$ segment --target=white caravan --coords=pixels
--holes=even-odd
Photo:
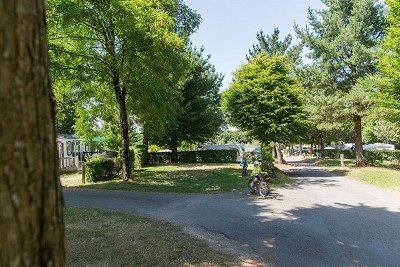
[[[243,151],[242,147],[238,144],[226,144],[222,145],[212,144],[206,144],[199,147],[199,150],[236,150],[238,153],[237,162],[240,162],[243,155]]]

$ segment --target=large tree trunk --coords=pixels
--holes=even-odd
[[[277,157],[277,160],[278,164],[286,164],[286,162],[283,158],[282,152],[280,146],[279,142],[275,142],[275,149]]]
[[[20,0],[22,1],[1,1],[0,8],[0,146],[0,266],[65,266],[64,237],[63,204],[60,184],[58,176],[58,160],[57,156],[54,103],[50,80],[45,18],[44,1]]]
[[[273,148],[272,152],[273,158],[276,159],[278,158],[277,154],[278,154],[276,149],[275,142]]]
[[[325,151],[324,142],[322,138],[320,141],[320,151],[322,159],[324,156],[324,149]]]
[[[120,87],[119,82],[119,76],[115,70],[113,77],[113,85],[117,101],[120,114],[120,130],[122,141],[121,146],[122,144],[122,166],[123,178],[126,182],[131,180],[131,167],[130,163],[129,140],[129,126],[126,105],[126,90]]]
[[[365,166],[365,161],[363,153],[362,140],[362,118],[359,116],[354,116],[353,118],[355,129],[355,135],[354,133],[355,141],[356,163],[359,167]]]

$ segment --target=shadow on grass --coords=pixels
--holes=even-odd
[[[207,170],[165,170],[161,169],[153,170],[149,168],[138,171],[133,174],[133,182],[124,182],[119,179],[111,181],[88,184],[84,186],[78,186],[90,189],[104,189],[117,190],[140,191],[174,192],[179,193],[214,193],[226,191],[230,191],[236,189],[244,188],[246,185],[245,179],[240,176],[240,170],[233,168],[220,167]]]
[[[138,213],[190,226],[203,228],[216,234],[217,238],[221,235],[235,242],[240,250],[248,248],[268,262],[276,266],[397,266],[400,261],[400,215],[399,208],[387,202],[387,208],[365,198],[355,198],[344,195],[337,198],[328,204],[311,204],[319,201],[300,203],[287,202],[283,205],[276,201],[249,197],[242,197],[238,198],[235,194],[182,196],[173,195],[131,194],[127,192],[80,192],[76,190],[70,190],[66,196],[67,203],[100,208],[112,209],[130,213]],[[285,193],[290,194],[298,188],[292,187]]]
[[[119,178],[109,181],[93,183],[88,183],[85,185],[75,185],[73,184],[66,187],[73,188],[100,189],[116,190],[135,191],[161,192],[172,193],[214,193],[225,192],[247,188],[247,184],[249,177],[241,178],[241,170],[238,165],[232,164],[227,165],[215,164],[199,165],[201,164],[186,164],[184,165],[159,165],[145,168],[134,172],[132,176],[132,182],[127,182],[123,181]],[[279,187],[292,182],[291,178],[281,171],[278,171],[278,176],[269,184],[273,187]]]

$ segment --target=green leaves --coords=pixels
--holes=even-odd
[[[300,85],[295,80],[288,75],[288,68],[282,56],[277,55],[271,56],[261,53],[237,70],[234,76],[234,81],[229,89],[223,93],[223,108],[228,113],[228,117],[231,123],[248,132],[256,139],[264,143],[271,141],[288,141],[293,140],[305,130],[304,117],[302,114],[302,103],[300,99]]]
[[[160,137],[153,133],[153,137],[157,142],[170,147],[177,145],[184,141],[191,143],[195,143],[206,142],[218,132],[222,123],[222,114],[219,108],[220,102],[220,98],[219,91],[222,84],[223,76],[216,71],[213,65],[209,63],[209,57],[203,57],[203,49],[199,50],[189,47],[186,52],[187,61],[189,62],[187,73],[187,78],[183,84],[182,95],[177,104],[179,105],[170,116],[166,130]]]
[[[125,94],[130,123],[161,125],[174,110],[181,95],[181,87],[186,77],[187,62],[184,53],[188,35],[199,25],[200,17],[181,1],[175,0],[120,0],[102,1],[96,0],[47,0],[51,62],[54,81],[68,80],[69,84],[64,89],[77,92],[79,99],[76,103],[77,115],[76,127],[79,134],[85,137],[109,129],[114,129],[114,125],[119,123],[118,110],[115,96],[116,88]],[[159,131],[163,127],[156,127]]]
[[[400,5],[399,1],[390,0],[386,1],[389,6],[390,10],[388,18],[390,26],[387,29],[387,34],[382,44],[383,51],[380,51],[379,56],[379,68],[382,74],[381,85],[384,89],[380,95],[380,105],[384,108],[391,114],[392,121],[400,120],[400,47]]]
[[[376,66],[376,57],[373,55],[377,48],[378,43],[382,38],[384,34],[383,30],[386,24],[383,5],[375,0],[326,0],[327,9],[319,11],[309,10],[309,21],[311,28],[300,29],[296,26],[296,31],[306,45],[311,51],[310,57],[314,59],[320,68],[328,74],[337,85],[337,89],[343,92],[349,92],[359,79],[375,73],[377,69]]]

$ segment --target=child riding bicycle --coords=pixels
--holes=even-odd
[[[254,184],[255,183],[260,179],[262,174],[265,174],[265,172],[262,172],[261,169],[261,162],[255,161],[254,162],[254,168],[251,174],[253,180],[250,184],[252,188]]]

